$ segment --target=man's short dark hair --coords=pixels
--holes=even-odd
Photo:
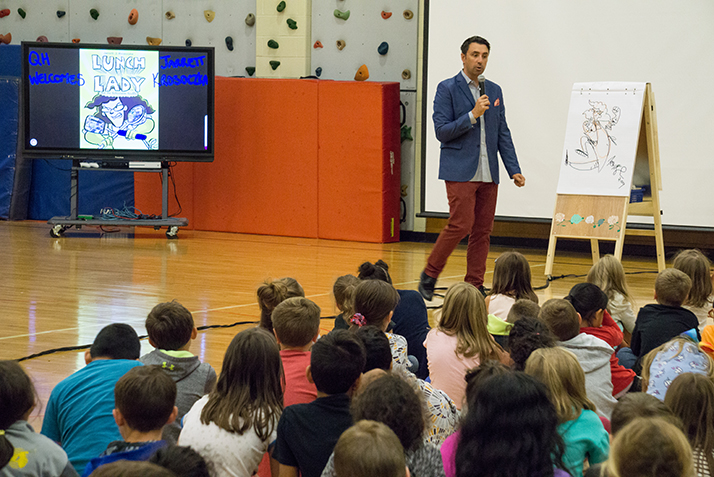
[[[153,308],[148,315],[145,324],[148,336],[155,347],[165,350],[178,350],[190,341],[194,327],[194,321],[191,312],[178,302],[174,300],[170,302],[160,303]]]
[[[366,362],[366,354],[364,346],[360,340],[355,337],[349,330],[336,330],[319,339],[312,348],[311,355],[311,373],[317,390],[328,395],[346,393],[352,386],[362,373]]]
[[[550,299],[544,303],[539,314],[538,319],[545,323],[559,341],[567,341],[577,336],[580,332],[580,321],[577,312],[571,303],[564,299]]]
[[[289,347],[302,347],[307,345],[318,334],[320,325],[320,316],[321,310],[319,306],[309,299],[302,297],[293,297],[285,300],[276,306],[271,315],[274,331],[280,342]]]
[[[389,372],[392,360],[391,348],[387,337],[384,332],[375,326],[364,326],[357,329],[355,333],[356,337],[361,340],[364,345],[366,352],[366,363],[363,372],[367,372],[373,369],[382,369]]]
[[[158,366],[138,366],[131,369],[117,381],[114,392],[115,400],[115,406],[121,413],[130,428],[141,432],[147,432],[159,430],[165,426],[174,408],[177,392],[176,385],[169,375]]]
[[[140,342],[136,331],[129,325],[121,323],[114,323],[103,328],[96,337],[90,349],[90,354],[93,359],[98,358],[120,359],[137,360],[140,356]]]
[[[466,39],[463,43],[461,47],[461,52],[465,55],[467,54],[470,46],[473,43],[481,44],[486,46],[490,53],[490,44],[485,38],[478,36],[473,36]]]

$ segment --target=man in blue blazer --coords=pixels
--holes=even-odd
[[[465,236],[469,235],[467,251],[467,272],[464,280],[479,288],[484,295],[486,291],[483,285],[491,233],[495,214],[499,176],[498,152],[510,177],[519,188],[525,186],[525,179],[521,172],[509,129],[506,120],[501,88],[491,81],[485,80],[484,91],[480,91],[479,76],[485,71],[490,51],[490,44],[483,37],[475,36],[466,40],[461,46],[463,70],[452,78],[443,81],[438,85],[434,103],[433,119],[437,138],[441,143],[439,178],[445,180],[450,214],[449,222],[440,234],[420,278],[419,291],[425,299],[432,300],[437,279],[454,249]]]

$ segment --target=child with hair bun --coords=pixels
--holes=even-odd
[[[597,286],[608,296],[608,304],[607,309],[613,319],[625,334],[625,342],[629,345],[629,337],[634,330],[636,319],[632,304],[633,301],[628,290],[624,269],[620,261],[614,255],[609,254],[602,257],[589,271],[587,277],[587,282]]]
[[[387,331],[390,322],[396,307],[399,302],[399,295],[392,285],[384,281],[378,280],[364,280],[355,288],[354,305],[355,314],[350,318],[350,329],[355,330],[364,326],[375,326],[385,333],[389,341],[394,365],[403,368],[409,368],[410,364],[407,352],[408,343],[403,336]]]
[[[275,280],[268,279],[257,289],[257,298],[261,313],[260,326],[273,334],[273,329],[271,315],[276,306],[286,299],[293,297],[305,297],[304,290],[295,279],[289,277],[285,277]]]
[[[678,269],[688,275],[692,283],[687,299],[682,306],[691,311],[696,315],[699,322],[698,328],[701,332],[708,323],[708,315],[712,308],[714,289],[710,270],[711,266],[711,261],[700,251],[696,249],[690,249],[679,252],[675,257],[673,263],[673,268]]]
[[[42,476],[47,475],[64,477],[77,476],[78,474],[70,463],[64,450],[50,439],[43,435],[36,433],[27,420],[36,405],[36,394],[32,381],[16,361],[0,361],[0,476]]]
[[[353,309],[354,305],[354,293],[360,281],[356,276],[347,274],[337,278],[333,286],[333,294],[335,301],[335,306],[341,312],[335,317],[333,329],[349,329],[349,319],[354,313]]]

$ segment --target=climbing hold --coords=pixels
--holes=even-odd
[[[107,40],[108,44],[115,45],[119,45],[122,43],[123,39],[123,37],[107,37]]]
[[[272,39],[268,41],[267,46],[272,49],[278,49],[279,47],[279,46],[278,42]]]
[[[10,33],[8,33],[4,35],[0,34],[0,43],[10,44],[10,43],[12,40],[12,34]]]
[[[346,46],[346,42],[343,40],[337,40],[336,45],[338,49],[339,50],[343,50]]]
[[[160,45],[162,43],[162,39],[161,38],[149,37],[147,36],[146,38],[147,44],[154,46]]]
[[[233,51],[234,47],[233,46],[233,40],[231,36],[227,36],[225,39],[225,42],[227,47],[229,51]]]
[[[76,44],[79,43],[80,43],[80,38],[75,38],[71,40],[73,41],[72,42]]]
[[[284,11],[286,7],[286,3],[285,1],[281,1],[277,6],[276,9],[278,12],[282,12]]]
[[[132,25],[134,25],[138,22],[138,18],[139,14],[137,9],[132,9],[130,12],[128,19],[128,23]]]
[[[288,27],[293,30],[297,30],[298,29],[297,22],[294,20],[289,18],[287,21]]]
[[[322,67],[317,67],[315,71],[317,77],[320,77],[322,73]]]
[[[192,42],[191,39],[186,39],[185,42],[186,47],[190,47],[192,46]]]
[[[403,13],[404,18],[408,20],[410,20],[412,19],[414,15],[412,11],[410,10],[405,10]]]
[[[253,75],[255,72],[256,68],[254,67],[246,67],[245,69],[249,76],[253,76]]]
[[[250,13],[246,16],[245,21],[246,25],[250,26],[254,26],[256,21],[256,18],[254,14],[252,13]]]
[[[204,12],[204,16],[205,18],[209,23],[213,21],[215,17],[215,12],[211,10],[205,10]]]
[[[60,18],[64,17],[66,13],[65,11],[58,10],[56,13],[57,17]]]
[[[364,81],[368,79],[369,77],[369,71],[366,65],[362,64],[364,65],[360,66],[355,75],[354,79],[357,81]]]
[[[24,9],[20,8],[18,9],[18,13],[24,20],[26,16],[26,11]]]
[[[404,141],[409,140],[413,141],[413,138],[411,132],[412,128],[410,127],[405,124],[401,126],[400,135],[400,142],[403,143]]]
[[[340,9],[335,9],[334,14],[334,16],[343,20],[348,20],[350,16],[350,10],[344,11],[338,10]]]
[[[411,72],[409,69],[405,69],[402,73],[402,78],[405,80],[409,80],[411,77]]]
[[[280,61],[276,61],[274,60],[269,62],[272,69],[275,70],[281,65]]]
[[[175,15],[173,11],[167,11],[165,14],[165,16],[167,20],[171,20],[175,18]]]
[[[388,19],[392,16],[392,12],[390,12],[382,11],[381,14],[382,18],[386,20],[387,19]]]
[[[90,16],[95,20],[97,20],[99,16],[99,13],[97,9],[93,8],[91,9],[90,10]]]
[[[313,46],[314,49],[323,48],[323,44],[319,40],[315,42]]]
[[[388,53],[389,47],[388,43],[387,42],[383,42],[379,45],[378,49],[378,53],[381,55],[385,55]]]
[[[7,8],[5,9],[0,10],[0,18],[7,16],[11,13],[11,10]]]
[[[48,38],[46,36],[42,35],[35,40],[38,42],[48,42]]]

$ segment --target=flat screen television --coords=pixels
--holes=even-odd
[[[23,90],[23,152],[26,157],[112,161],[187,161],[210,162],[214,157],[214,49],[210,47],[119,46],[91,44],[22,42]]]

